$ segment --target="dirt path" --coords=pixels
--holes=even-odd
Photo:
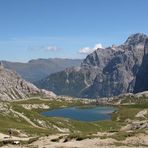
[[[22,118],[34,127],[43,129],[45,128],[40,127],[31,121],[29,118],[22,114],[18,112],[13,110],[14,109],[10,109],[10,111],[14,113],[15,114],[16,114]]]

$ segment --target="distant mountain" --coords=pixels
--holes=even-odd
[[[28,81],[33,82],[40,80],[46,77],[52,73],[54,73],[65,69],[66,68],[73,66],[79,66],[82,61],[83,60],[75,59],[60,59],[56,58],[54,59],[40,59],[32,60],[27,63],[11,62],[6,61],[2,61],[5,68],[9,69],[14,70],[22,76],[22,78],[23,78]]]
[[[24,99],[30,97],[28,96],[37,95],[41,95],[47,97],[54,97],[55,95],[54,93],[39,89],[37,87],[30,83],[22,79],[17,73],[10,70],[4,68],[2,64],[0,64],[0,100],[7,100]]]
[[[135,82],[136,76],[140,68],[144,54],[144,49],[148,36],[142,33],[138,33],[130,36],[128,38],[122,45],[109,47],[104,49],[100,48],[95,51],[87,56],[83,61],[80,67],[67,68],[63,71],[56,73],[52,74],[45,79],[42,80],[37,83],[38,87],[47,89],[51,90],[56,93],[62,95],[67,95],[81,97],[99,98],[100,97],[109,97],[134,91]]]

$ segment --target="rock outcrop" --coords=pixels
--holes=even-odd
[[[91,97],[89,98],[109,97],[118,95],[134,91],[135,81],[138,72],[141,65],[144,54],[144,47],[146,47],[146,41],[148,38],[145,34],[137,33],[138,34],[131,35],[122,45],[118,46],[114,46],[103,49],[100,48],[95,51],[87,56],[81,64],[81,66],[77,68],[69,68],[63,71],[53,74],[39,82],[36,84],[41,88],[43,88],[51,90],[58,94],[63,95],[68,95],[80,97]]]
[[[55,95],[50,92],[43,90],[38,89],[36,86],[24,80],[15,72],[4,68],[2,62],[0,65],[0,100],[9,100],[20,99],[24,99],[30,96],[35,95],[42,95],[46,97],[52,96],[54,97]]]

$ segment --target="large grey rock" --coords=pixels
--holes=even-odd
[[[139,34],[134,34],[129,37],[122,45],[118,46],[114,46],[103,49],[100,48],[95,51],[87,56],[84,60],[79,68],[69,68],[61,72],[56,73],[51,75],[45,79],[36,84],[41,88],[49,89],[60,95],[69,95],[81,97],[93,97],[97,98],[102,97],[109,97],[130,92],[133,92],[136,76],[138,72],[141,65],[144,54],[145,43],[148,38],[147,36],[141,33],[137,33]]]

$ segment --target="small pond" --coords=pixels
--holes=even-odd
[[[57,109],[46,111],[41,113],[42,115],[50,117],[60,117],[69,118],[74,120],[85,121],[93,121],[110,120],[111,118],[111,113],[115,111],[116,109],[114,107],[106,106],[95,106],[93,107],[73,107]]]

